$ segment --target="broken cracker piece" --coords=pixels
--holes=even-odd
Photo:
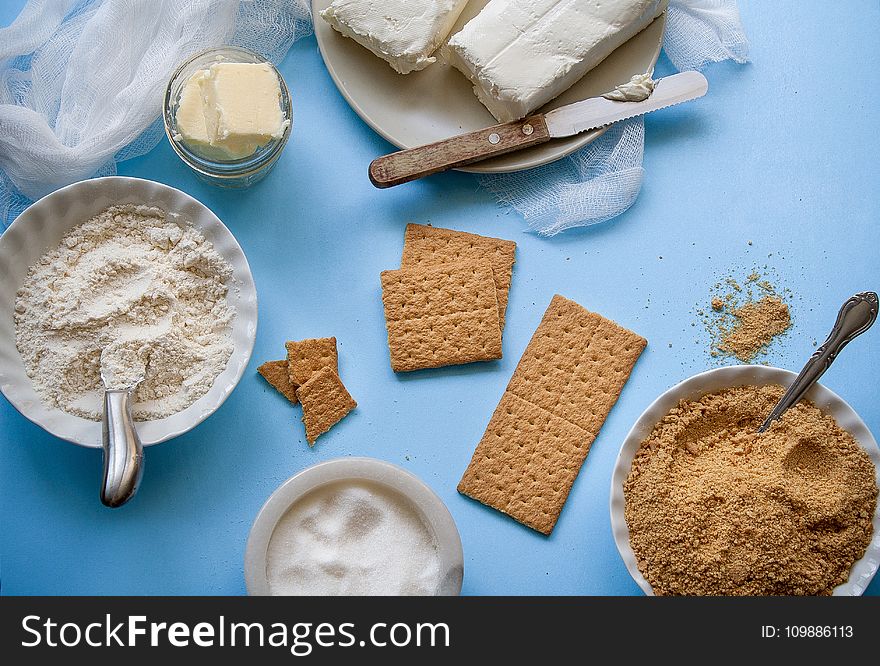
[[[408,224],[406,228],[401,268],[406,268],[472,261],[485,261],[491,266],[497,294],[500,327],[503,331],[515,256],[516,243],[512,241],[482,236],[465,232],[416,224]]]
[[[259,366],[257,370],[260,375],[274,388],[285,397],[293,404],[297,404],[296,387],[290,380],[287,360],[279,360],[275,361],[268,361]]]
[[[320,435],[326,432],[358,405],[348,392],[335,370],[325,367],[314,373],[311,378],[297,389],[297,395],[303,407],[303,415],[302,420],[305,425],[307,442],[312,446]]]
[[[459,492],[479,501],[546,535],[551,533],[591,445],[620,394],[647,342],[644,338],[595,313],[590,312],[574,302],[557,295],[553,299],[524,353],[458,486]]]
[[[392,369],[396,372],[453,365],[502,358],[502,349],[496,290],[491,267],[486,262],[470,262],[385,271],[381,273],[382,292]]]
[[[290,379],[296,386],[303,386],[315,372],[324,368],[329,368],[338,374],[338,365],[337,342],[335,337],[324,337],[326,338],[307,339],[299,341],[289,341],[285,343],[288,354],[288,360]]]

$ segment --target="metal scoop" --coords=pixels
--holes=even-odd
[[[143,447],[135,427],[132,409],[132,393],[144,378],[147,364],[129,364],[123,373],[113,372],[113,368],[119,366],[111,361],[110,355],[126,353],[125,349],[112,346],[103,350],[101,356],[101,376],[105,389],[103,404],[102,434],[103,438],[103,479],[101,491],[101,500],[104,505],[114,508],[125,504],[136,492],[142,476]]]
[[[759,434],[765,432],[785,411],[798,402],[830,366],[840,352],[849,342],[872,326],[878,315],[878,295],[873,292],[863,292],[855,295],[847,300],[840,309],[835,325],[825,341],[810,358],[794,381],[758,430]]]

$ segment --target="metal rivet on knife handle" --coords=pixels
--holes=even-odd
[[[376,187],[385,188],[411,181],[422,177],[549,141],[550,135],[543,115],[539,114],[523,120],[498,125],[431,144],[401,151],[378,158],[370,164],[369,172],[370,180]]]

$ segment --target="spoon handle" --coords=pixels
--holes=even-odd
[[[143,448],[132,418],[131,390],[105,390],[104,402],[103,434],[104,468],[101,496],[102,503],[109,507],[118,507],[125,503],[136,493],[142,474]]]
[[[763,432],[789,408],[797,403],[830,366],[842,349],[853,339],[871,327],[878,315],[878,295],[873,292],[862,292],[851,297],[844,303],[839,312],[834,326],[827,338],[809,359],[797,377],[780,400],[757,432]]]

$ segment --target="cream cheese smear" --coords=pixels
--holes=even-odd
[[[643,101],[649,98],[654,91],[655,83],[650,74],[635,74],[627,83],[616,86],[615,89],[602,95],[606,99],[614,101],[635,102]]]

